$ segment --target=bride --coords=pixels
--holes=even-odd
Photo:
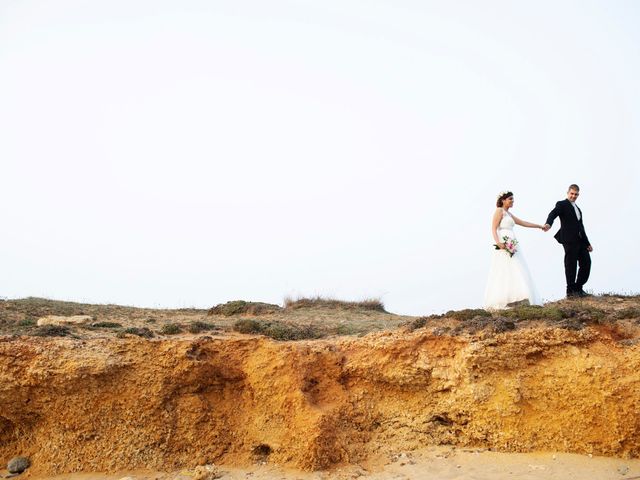
[[[496,248],[492,257],[488,280],[485,292],[484,309],[503,309],[520,304],[527,304],[535,305],[540,303],[537,293],[513,230],[514,224],[530,228],[538,228],[544,230],[544,226],[521,220],[509,212],[514,203],[514,197],[512,191],[500,192],[497,201],[497,207],[492,220],[492,232]]]

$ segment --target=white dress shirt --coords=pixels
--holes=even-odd
[[[572,205],[574,209],[578,220],[582,219],[581,218],[581,215],[579,210],[575,202],[570,202]]]

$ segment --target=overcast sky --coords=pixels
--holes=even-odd
[[[281,303],[285,297],[322,295],[350,300],[379,297],[390,312],[425,314],[481,305],[493,242],[489,228],[497,194],[506,188],[515,191],[514,215],[540,224],[573,181],[582,187],[579,203],[594,250],[592,276],[586,288],[596,292],[640,292],[639,226],[640,144],[640,3],[635,1],[307,1],[277,1],[3,0],[0,4],[0,297],[40,296],[85,302],[170,307],[205,307],[235,299]],[[516,232],[539,292],[548,301],[564,295],[563,249],[553,238],[552,232],[519,228]]]

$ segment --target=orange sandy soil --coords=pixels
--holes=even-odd
[[[635,480],[640,479],[640,460],[634,460],[561,453],[500,453],[483,450],[446,447],[431,447],[371,460],[357,465],[338,466],[328,471],[306,472],[269,465],[257,465],[244,468],[218,466],[219,478],[223,480],[242,480],[246,479],[261,480],[273,479],[290,480],[342,480],[355,479],[400,480],[404,479],[429,480],[541,480]],[[152,472],[138,471],[113,474],[95,473],[83,473],[67,474],[51,477],[37,477],[26,474],[21,477],[33,480],[119,480],[125,477],[135,480],[194,480],[193,471],[184,469],[172,472]]]
[[[187,479],[195,466],[216,463],[227,478],[500,478],[630,478],[640,475],[640,325],[638,319],[640,300],[636,297],[596,297],[580,304],[557,303],[569,318],[516,319],[511,323],[502,318],[460,320],[457,314],[411,322],[407,325],[364,335],[287,342],[223,331],[145,339],[130,335],[56,338],[12,334],[0,338],[0,460],[23,454],[33,461],[24,478],[121,478],[127,471],[132,478]],[[81,472],[112,472],[113,476]]]

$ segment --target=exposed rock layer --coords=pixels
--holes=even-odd
[[[0,341],[0,461],[19,454],[31,457],[34,473],[50,473],[148,468],[162,470],[215,462],[242,463],[261,459],[305,469],[327,468],[339,462],[356,462],[371,454],[409,449],[431,444],[489,447],[504,451],[546,450],[619,456],[640,456],[640,346],[632,342],[622,343],[611,331],[593,326],[576,331],[547,327],[522,329],[490,336],[442,336],[426,329],[372,334],[362,338],[280,343],[257,337],[207,337],[150,341],[135,338],[94,340],[9,338]]]

